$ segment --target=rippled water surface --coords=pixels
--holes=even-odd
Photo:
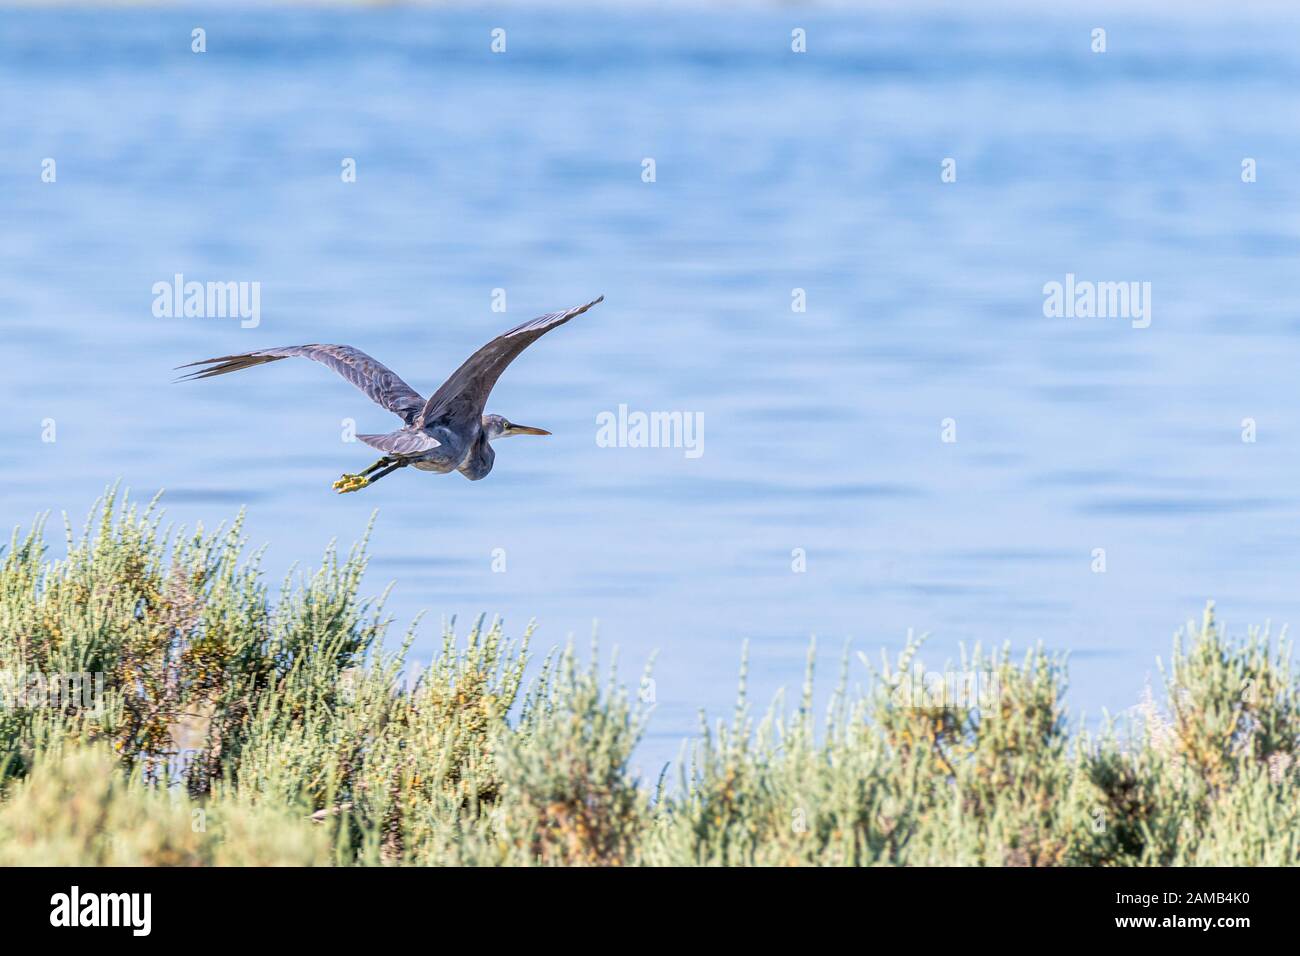
[[[1292,21],[1108,16],[1108,53],[1089,52],[1090,17],[1002,14],[977,22],[940,14],[444,11],[0,11],[0,301],[5,359],[0,385],[3,520],[13,526],[48,508],[79,516],[118,477],[138,495],[165,487],[170,518],[212,526],[248,505],[247,531],[274,574],[360,536],[377,507],[368,591],[396,582],[388,606],[400,623],[428,609],[417,650],[428,655],[441,617],[501,613],[515,633],[534,616],[543,647],[598,630],[631,679],[658,649],[648,763],[672,757],[700,707],[728,712],[743,641],[749,641],[754,697],[797,683],[810,636],[816,634],[826,683],[846,641],[871,654],[924,630],[939,661],[967,641],[1071,649],[1073,712],[1123,709],[1137,700],[1174,628],[1213,596],[1230,624],[1297,619],[1300,320],[1295,289],[1300,238],[1300,47]],[[172,366],[207,356],[302,342],[348,342],[375,354],[427,394],[471,351],[507,325],[605,293],[606,303],[532,347],[500,381],[489,408],[556,434],[505,441],[485,482],[401,472],[359,495],[335,496],[330,481],[375,457],[341,438],[347,417],[362,431],[387,431],[395,421],[322,368],[300,360],[199,384],[172,385]],[[261,282],[261,321],[154,318],[152,285],[179,272],[189,279]],[[1044,317],[1043,283],[1079,279],[1151,282],[1152,323]],[[702,413],[705,452],[598,447],[595,417],[618,407]],[[791,27],[808,30],[809,53],[790,53]],[[488,52],[494,26],[507,28],[507,54]],[[193,26],[207,29],[208,53],[189,52]],[[939,182],[943,158],[957,160],[957,183]],[[1241,182],[1242,158],[1256,159],[1258,183]],[[57,183],[40,182],[43,158],[57,160]],[[343,158],[356,159],[357,182],[340,181]],[[491,311],[496,288],[506,289],[508,314]],[[505,549],[507,573],[492,572],[493,549]],[[807,312],[791,311],[794,288],[806,290]],[[1095,548],[1105,548],[1107,573],[1092,573]],[[941,442],[942,420],[954,419],[957,441]],[[41,441],[43,420],[56,421],[57,442]]]

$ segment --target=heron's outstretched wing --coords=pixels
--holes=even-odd
[[[447,379],[429,399],[415,421],[415,427],[419,428],[437,421],[454,428],[478,422],[482,416],[488,396],[502,372],[525,349],[544,334],[603,301],[603,295],[589,303],[563,311],[547,314],[528,321],[500,335],[478,350]]]
[[[180,380],[194,380],[216,376],[294,356],[305,357],[329,367],[360,389],[373,401],[396,414],[410,425],[424,406],[424,398],[387,367],[362,351],[345,345],[311,344],[305,345],[264,349],[189,363],[179,368],[206,366]]]

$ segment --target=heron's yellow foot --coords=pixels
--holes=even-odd
[[[370,484],[370,479],[362,475],[354,474],[344,474],[338,480],[333,483],[332,487],[341,494],[359,490]]]

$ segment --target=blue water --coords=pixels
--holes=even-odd
[[[170,519],[214,526],[242,506],[275,580],[293,561],[312,567],[330,539],[352,543],[378,507],[367,593],[396,582],[387,607],[400,624],[427,609],[417,652],[429,654],[442,617],[501,613],[514,634],[535,616],[542,648],[598,630],[632,682],[655,649],[657,707],[642,754],[651,774],[695,727],[697,710],[730,711],[742,643],[749,641],[754,698],[798,684],[810,636],[817,635],[826,684],[846,642],[873,656],[924,630],[936,664],[972,641],[1072,650],[1072,714],[1121,710],[1136,702],[1176,626],[1213,597],[1230,625],[1297,620],[1300,320],[1295,280],[1300,243],[1300,43],[1285,6],[1263,14],[944,12],[485,10],[220,10],[0,11],[0,296],[5,362],[0,385],[3,524],[24,524],[45,508],[81,516],[105,485],[118,479],[144,497],[165,486]],[[489,408],[555,436],[506,440],[486,481],[400,472],[358,495],[335,496],[330,481],[373,460],[370,449],[341,440],[346,417],[361,431],[387,431],[396,421],[318,365],[297,360],[209,382],[172,385],[172,366],[213,355],[302,342],[347,342],[369,351],[427,394],[472,351],[508,325],[603,294],[605,304],[534,345],[501,379]],[[1065,278],[1152,283],[1152,323],[1044,317],[1042,286]],[[180,273],[193,280],[261,282],[261,325],[220,318],[154,318],[152,285]],[[598,447],[595,416],[619,407],[702,413],[705,451]],[[1090,53],[1089,31],[1107,27],[1108,53]],[[808,54],[789,51],[794,26],[808,30]],[[206,28],[208,53],[189,52],[193,27]],[[507,29],[507,53],[488,51],[496,26]],[[957,159],[957,182],[939,181],[944,157]],[[1242,158],[1257,160],[1258,182],[1241,182]],[[357,182],[340,181],[343,158],[356,159]],[[57,182],[40,181],[45,157],[57,160]],[[495,288],[507,290],[507,314],[491,311]],[[806,289],[807,312],[791,311],[793,288]],[[1242,419],[1257,421],[1257,442],[1242,442]],[[943,419],[955,419],[957,442],[940,441]],[[1093,548],[1105,548],[1107,572],[1092,572]],[[807,572],[792,572],[793,549],[805,549]]]

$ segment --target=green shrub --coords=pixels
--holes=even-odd
[[[103,866],[147,865],[162,866],[229,865],[266,866],[299,866],[325,864],[331,859],[328,834],[301,814],[296,815],[283,808],[248,805],[234,798],[196,802],[180,789],[168,791],[146,784],[139,774],[129,775],[104,745],[92,745],[47,752],[38,757],[26,779],[12,784],[0,809],[0,865]]]
[[[362,545],[340,559],[331,548],[317,572],[288,579],[274,600],[263,581],[257,552],[247,556],[239,522],[214,534],[165,532],[155,505],[140,509],[110,492],[59,561],[46,556],[43,521],[11,539],[0,572],[0,863],[304,865],[1243,865],[1300,863],[1300,689],[1290,669],[1291,644],[1259,629],[1229,640],[1208,606],[1202,623],[1177,635],[1160,706],[1150,694],[1134,712],[1093,734],[1070,731],[1063,705],[1067,661],[1035,647],[1021,658],[975,650],[932,682],[914,640],[851,694],[849,654],[824,719],[814,716],[812,651],[798,707],[788,713],[782,696],[758,719],[746,698],[744,665],[735,714],[688,741],[676,775],[649,789],[628,767],[650,712],[616,680],[580,663],[571,648],[548,658],[526,688],[529,632],[510,642],[499,622],[477,621],[462,640],[447,626],[438,655],[418,676],[407,660],[415,625],[398,648],[384,650],[382,605],[357,598],[365,563]],[[90,698],[71,693],[50,675],[92,674]]]

